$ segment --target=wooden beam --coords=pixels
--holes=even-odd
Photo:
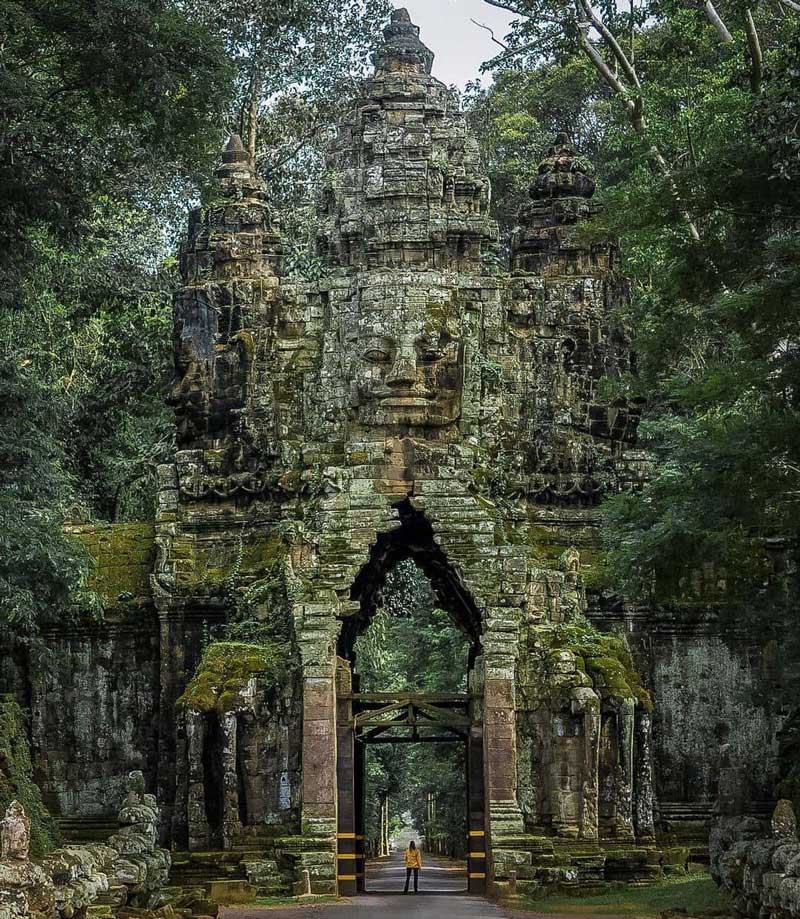
[[[466,738],[466,736],[458,732],[458,736],[448,735],[443,735],[425,736],[417,738],[411,737],[385,737],[365,740],[366,743],[377,744],[398,744],[421,743],[462,743]]]
[[[452,716],[426,720],[422,720],[414,716],[410,717],[404,712],[398,718],[390,720],[366,717],[357,718],[353,723],[354,730],[375,727],[430,728],[449,727],[470,728],[471,723],[469,719]]]
[[[451,702],[463,704],[467,704],[471,698],[477,698],[473,695],[453,693],[417,693],[400,691],[392,693],[338,693],[336,698],[362,702],[382,702],[403,701],[407,700],[427,702]]]

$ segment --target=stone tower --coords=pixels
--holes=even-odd
[[[162,626],[161,781],[166,799],[174,801],[171,830],[178,843],[231,845],[257,818],[294,835],[297,863],[311,867],[318,889],[358,877],[340,846],[352,833],[352,756],[347,740],[349,711],[338,695],[351,688],[355,638],[369,625],[385,574],[398,559],[410,557],[430,576],[438,598],[472,641],[470,760],[471,878],[501,883],[511,869],[534,879],[545,833],[594,841],[604,831],[626,841],[653,837],[647,700],[622,641],[610,651],[617,680],[564,637],[590,631],[579,573],[592,556],[594,507],[603,492],[623,479],[634,424],[626,407],[602,404],[595,391],[601,375],[626,368],[628,353],[608,316],[624,289],[615,275],[614,245],[581,243],[576,227],[591,216],[594,185],[563,135],[541,166],[513,240],[510,275],[497,271],[497,228],[490,216],[490,185],[480,169],[478,146],[452,93],[431,75],[433,58],[405,10],[394,12],[362,99],[330,143],[319,201],[317,253],[326,268],[317,282],[297,282],[282,275],[279,223],[237,137],[224,151],[218,198],[194,214],[180,259],[186,286],[176,299],[175,332],[178,375],[173,395],[181,441],[176,464],[164,469],[155,582]],[[223,715],[174,707],[198,661],[201,629],[231,618],[239,594],[260,584],[277,563],[287,590],[262,605],[258,614],[290,622],[297,666],[271,711],[255,676]],[[273,737],[269,763],[258,761],[263,731]],[[247,770],[262,779],[259,793]]]
[[[406,13],[395,12],[360,102],[338,127],[321,186],[314,278],[287,274],[279,216],[237,137],[224,149],[215,192],[192,216],[180,256],[183,286],[175,298],[175,406],[178,452],[161,470],[157,523],[73,525],[97,562],[93,584],[106,602],[103,622],[69,618],[43,635],[53,656],[44,661],[0,638],[0,686],[30,711],[31,756],[44,799],[69,832],[101,838],[125,794],[124,774],[137,769],[167,807],[163,835],[175,848],[173,883],[195,876],[209,849],[223,850],[223,869],[254,852],[258,887],[275,891],[309,874],[315,891],[362,887],[364,736],[359,733],[357,637],[370,626],[388,570],[409,557],[429,576],[437,598],[470,641],[469,693],[456,720],[468,767],[470,886],[502,888],[513,870],[522,885],[590,883],[660,874],[653,829],[698,846],[727,777],[751,795],[753,812],[772,813],[783,710],[769,655],[755,634],[731,634],[713,611],[628,607],[591,588],[601,544],[600,498],[641,478],[634,406],[604,402],[598,382],[630,368],[628,347],[612,316],[626,293],[614,246],[582,232],[596,213],[589,167],[563,134],[555,139],[523,204],[505,271],[490,213],[490,189],[458,103],[431,74],[432,58]]]
[[[602,649],[587,620],[580,573],[591,558],[595,505],[604,491],[623,480],[634,424],[626,407],[602,404],[595,391],[601,375],[627,367],[626,343],[611,325],[610,310],[623,293],[612,244],[583,244],[576,227],[592,216],[593,183],[563,135],[543,162],[514,236],[510,275],[497,271],[497,228],[490,216],[490,185],[480,169],[478,146],[452,93],[431,75],[433,57],[404,9],[394,13],[360,104],[337,129],[319,196],[318,255],[326,266],[319,280],[299,282],[283,275],[279,223],[237,137],[224,150],[217,198],[193,215],[180,259],[185,285],[175,302],[177,377],[173,394],[180,442],[176,463],[163,469],[155,590],[162,626],[160,781],[165,798],[174,802],[171,831],[178,844],[230,846],[256,822],[282,828],[297,864],[310,867],[317,890],[358,877],[340,841],[353,835],[351,772],[359,767],[347,742],[349,710],[339,695],[353,686],[354,640],[370,624],[387,570],[410,556],[431,579],[439,600],[473,643],[469,739],[471,878],[501,883],[511,869],[533,880],[546,833],[595,841],[603,831],[625,841],[652,837],[648,701],[621,639],[610,652],[616,677],[598,663]],[[236,616],[237,599],[263,582],[278,566],[284,591],[256,605],[255,615],[288,623],[297,666],[270,697],[256,672],[224,711],[175,704],[199,662],[201,631]],[[583,660],[576,633],[598,643],[595,663]]]

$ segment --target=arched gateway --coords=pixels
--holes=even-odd
[[[161,622],[160,778],[162,799],[173,802],[169,831],[178,847],[257,848],[298,882],[307,868],[314,890],[353,890],[360,873],[357,734],[381,729],[381,719],[441,722],[442,731],[462,733],[469,749],[471,886],[535,883],[602,877],[607,862],[597,839],[653,843],[648,702],[622,640],[601,635],[587,622],[580,574],[596,543],[595,505],[600,494],[631,477],[633,418],[627,406],[600,402],[598,378],[627,366],[628,353],[608,314],[621,295],[613,245],[583,242],[575,228],[591,216],[594,184],[562,135],[540,168],[513,239],[510,275],[498,269],[496,226],[489,216],[490,188],[456,98],[431,75],[432,56],[403,10],[394,13],[363,97],[330,144],[319,200],[317,254],[324,270],[313,281],[285,275],[279,220],[237,137],[224,151],[216,198],[193,214],[180,262],[185,284],[176,301],[175,341],[178,375],[173,392],[180,446],[176,464],[163,468],[154,586]],[[354,639],[372,615],[386,571],[403,557],[413,557],[473,644],[468,699],[364,699],[352,689],[350,661]],[[199,663],[204,633],[235,615],[253,624],[281,621],[283,665],[236,644],[220,651],[223,671],[184,687]]]

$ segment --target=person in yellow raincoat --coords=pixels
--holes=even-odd
[[[404,854],[406,871],[406,877],[404,893],[407,894],[409,889],[409,884],[413,870],[414,882],[414,893],[418,893],[418,881],[419,871],[422,867],[421,852],[417,847],[415,841],[411,840]]]

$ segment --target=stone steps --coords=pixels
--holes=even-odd
[[[253,897],[283,895],[290,892],[291,882],[278,868],[276,861],[267,857],[262,849],[255,849],[251,846],[221,851],[173,853],[173,860],[169,883],[175,887],[190,888],[202,888],[211,899],[229,897],[231,903],[250,902]],[[220,902],[228,902],[221,898]]]
[[[94,843],[105,842],[119,830],[119,821],[115,818],[58,818],[58,827],[65,843]]]

